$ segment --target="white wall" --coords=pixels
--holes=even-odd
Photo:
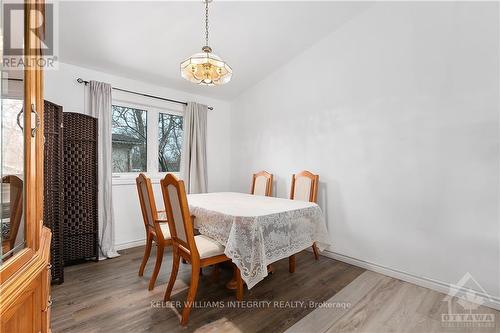
[[[232,105],[231,189],[238,191],[248,191],[251,173],[265,168],[276,176],[276,196],[288,196],[291,173],[306,169],[320,174],[319,202],[327,216],[328,226],[333,244],[330,251],[406,274],[449,284],[456,282],[469,271],[489,294],[500,297],[499,218],[498,214],[499,156],[499,83],[499,28],[497,3],[377,3],[296,57],[240,96]]]
[[[224,101],[194,95],[178,91],[104,73],[68,64],[60,63],[57,70],[45,71],[45,98],[50,101],[63,106],[65,112],[84,112],[87,102],[84,93],[87,89],[81,84],[76,83],[76,79],[80,77],[86,80],[96,80],[106,82],[116,87],[179,100],[200,102],[212,106],[215,110],[209,111],[207,135],[208,191],[223,191],[229,189],[230,141],[230,121],[229,104]],[[115,228],[115,241],[118,248],[139,244],[144,240],[145,234],[134,180],[130,181],[113,180],[113,196],[116,227]],[[159,107],[175,110],[181,110],[179,105],[115,91],[112,98],[140,104],[152,104]],[[157,180],[154,185],[159,208],[163,207],[161,193]]]

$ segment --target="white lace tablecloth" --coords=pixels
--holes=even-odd
[[[226,192],[222,193],[193,194],[187,196],[191,214],[196,217],[194,222],[200,233],[210,237],[225,246],[225,253],[241,270],[242,278],[246,283],[249,289],[267,276],[267,265],[296,253],[309,247],[315,242],[321,251],[330,244],[330,240],[321,208],[314,203],[239,193]]]

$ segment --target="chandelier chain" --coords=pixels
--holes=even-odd
[[[205,0],[205,32],[206,46],[209,46],[209,0]]]

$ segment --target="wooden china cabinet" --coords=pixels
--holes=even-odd
[[[43,123],[43,71],[40,60],[42,55],[40,40],[30,27],[43,27],[45,5],[43,1],[19,2],[21,13],[24,9],[24,18],[19,29],[21,42],[24,47],[25,66],[20,69],[2,67],[2,129],[1,133],[2,203],[2,247],[0,255],[0,332],[50,332],[50,253],[51,231],[43,226],[43,148],[44,142]],[[15,179],[23,185],[15,191],[22,190],[22,196],[9,195],[9,191],[14,191],[13,184],[10,180]],[[2,1],[2,12],[9,9]],[[6,57],[6,50],[4,46],[2,57]]]

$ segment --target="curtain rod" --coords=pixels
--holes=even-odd
[[[142,93],[124,89],[119,88],[115,87],[112,87],[112,89],[128,93],[142,96],[146,97],[165,101],[175,103],[186,105],[187,105],[187,102],[161,97]],[[88,85],[89,81],[84,80],[78,77],[77,82],[81,84]],[[208,110],[213,110],[213,107],[208,107]]]

